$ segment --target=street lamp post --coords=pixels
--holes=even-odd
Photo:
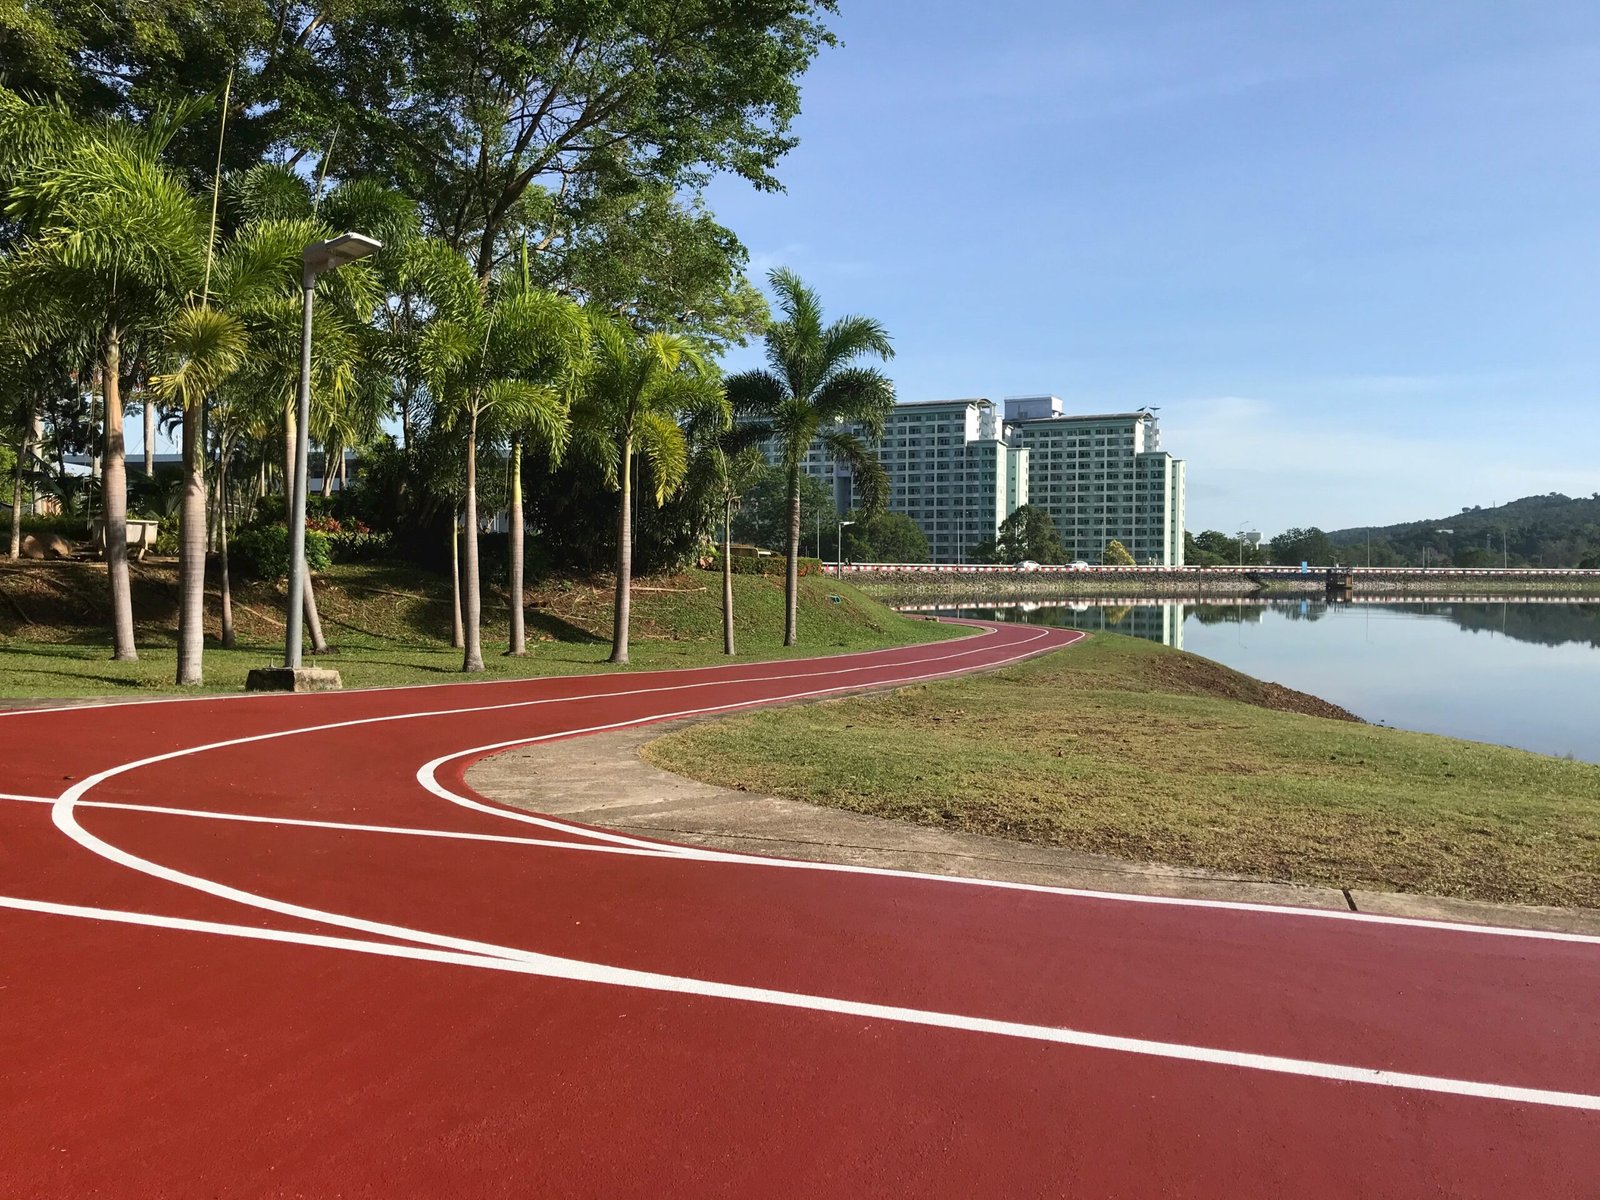
[[[297,395],[297,436],[290,513],[290,564],[286,624],[285,668],[298,669],[302,661],[302,617],[305,577],[305,531],[308,475],[312,329],[314,287],[319,275],[381,250],[381,243],[360,233],[347,232],[328,240],[308,245],[303,252],[302,286],[303,296],[300,371]]]
[[[836,577],[842,576],[842,531],[844,527],[852,525],[857,521],[839,519],[836,537]]]

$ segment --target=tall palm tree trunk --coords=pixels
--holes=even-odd
[[[452,648],[463,649],[465,645],[461,588],[460,548],[459,541],[461,513],[453,509],[451,515],[451,568],[453,609]]]
[[[146,482],[153,480],[154,468],[154,446],[156,434],[157,416],[155,405],[151,399],[147,397],[143,409],[143,434],[144,438],[143,455],[143,466]]]
[[[618,519],[617,574],[615,595],[613,649],[608,661],[625,665],[628,661],[631,602],[632,526],[631,512],[632,494],[631,487],[632,439],[631,431],[623,440]]]
[[[485,670],[481,649],[481,605],[476,484],[476,446],[477,414],[474,409],[469,424],[466,464],[464,562],[465,638],[463,672],[479,672]]]
[[[323,634],[310,568],[308,561],[303,578],[303,609],[305,632],[311,642],[311,653],[316,654],[327,654],[331,652]],[[286,524],[288,517],[288,506],[292,503],[297,427],[296,417],[292,409],[287,411],[285,423],[284,487]]]
[[[119,328],[114,323],[106,330],[103,359],[104,427],[104,462],[101,486],[103,523],[113,619],[113,659],[119,661],[137,661],[131,603],[131,585],[127,549],[127,480],[122,402],[120,388],[121,345]]]
[[[219,563],[219,579],[221,620],[220,637],[222,648],[235,649],[236,639],[233,620],[229,566],[229,547],[228,543],[229,523],[227,473],[229,448],[225,443],[220,453],[218,467],[218,490],[219,502],[217,528]]]
[[[332,496],[336,473],[334,464],[337,442],[331,435],[325,442],[323,449],[323,468],[320,492],[321,496],[326,499]],[[342,448],[338,448],[337,455],[342,460]]]
[[[509,570],[508,588],[510,607],[510,637],[509,656],[522,656],[526,654],[524,603],[524,520],[522,485],[522,443],[520,437],[513,437],[511,444],[511,480],[509,544],[508,548]]]
[[[176,683],[181,686],[203,683],[204,601],[206,553],[206,496],[201,431],[201,415],[197,405],[182,412],[183,488],[180,505],[179,583],[180,589]]]
[[[30,410],[24,423],[22,439],[17,453],[12,492],[12,506],[10,526],[9,557],[13,560],[20,558],[22,509],[25,476],[32,451],[33,437],[33,422],[30,399],[29,404]]]
[[[789,534],[787,552],[785,589],[785,647],[797,645],[797,612],[798,570],[801,512],[799,489],[799,464],[792,464],[789,469],[788,490],[789,512]]]
[[[727,497],[724,501],[724,530],[722,542],[722,565],[724,649],[725,654],[731,656],[735,654],[735,648],[733,618],[733,597],[731,555],[731,515],[734,501]]]

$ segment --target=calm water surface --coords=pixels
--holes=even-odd
[[[1295,600],[1098,600],[1062,601],[939,609],[943,613],[1133,634],[1188,650],[1255,676],[1325,698],[1372,722],[1600,762],[1600,604],[1527,600],[1332,603]]]

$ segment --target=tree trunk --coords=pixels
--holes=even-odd
[[[331,650],[324,638],[313,585],[312,576],[308,562],[304,573],[302,610],[304,617],[305,632],[311,643],[311,653],[316,654],[329,654]],[[284,468],[285,523],[288,524],[288,508],[293,502],[293,486],[296,449],[297,419],[291,408],[285,415],[285,445]]]
[[[331,451],[326,443],[323,448],[323,461],[321,485],[319,491],[322,498],[326,499],[331,498],[333,487],[334,477]]]
[[[724,650],[725,654],[731,656],[735,654],[735,647],[733,617],[733,595],[731,557],[731,515],[734,501],[727,497],[724,501],[724,535],[722,541],[722,563]]]
[[[22,438],[17,455],[13,484],[9,548],[9,556],[13,561],[20,558],[22,508],[25,476],[32,451],[33,435],[33,424],[30,399],[30,412],[24,424]]]
[[[461,649],[465,647],[462,606],[459,538],[460,522],[460,512],[453,509],[451,515],[451,566],[453,609],[452,648]]]
[[[623,440],[618,519],[617,574],[615,596],[613,649],[608,661],[623,665],[628,662],[629,632],[631,601],[631,563],[632,559],[631,484],[632,440],[630,432]]]
[[[181,414],[182,432],[183,487],[179,523],[179,625],[177,655],[176,683],[181,686],[198,685],[203,682],[204,606],[206,551],[206,496],[200,410],[196,407],[187,409]]]
[[[102,478],[102,514],[113,617],[113,658],[118,661],[137,661],[131,603],[131,585],[127,549],[127,479],[120,379],[121,357],[120,330],[113,324],[106,330],[103,364],[104,423],[104,464]]]
[[[509,565],[508,594],[510,606],[510,634],[508,656],[522,656],[526,654],[524,603],[524,522],[522,486],[522,447],[521,438],[512,438],[511,451],[510,523],[508,553]]]
[[[218,536],[220,601],[221,617],[220,641],[224,649],[235,649],[236,643],[232,610],[229,565],[228,527],[229,523],[227,483],[228,447],[224,446],[219,458],[218,471],[218,491],[219,495]]]
[[[484,670],[481,648],[481,602],[476,485],[476,450],[477,414],[474,410],[469,423],[466,462],[464,568],[464,594],[465,604],[463,672],[480,672]]]
[[[144,435],[143,466],[147,485],[153,479],[154,469],[154,444],[156,435],[157,415],[153,401],[147,396],[143,411],[143,429]]]
[[[785,647],[797,645],[797,614],[798,566],[801,513],[799,490],[799,480],[800,470],[798,464],[792,464],[789,470],[788,489],[789,511],[789,535],[787,553],[785,592]]]
[[[306,633],[311,642],[311,652],[316,655],[324,655],[333,653],[323,635],[311,571],[308,564],[305,571],[303,590],[303,607]]]

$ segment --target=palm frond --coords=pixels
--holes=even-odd
[[[234,317],[208,305],[194,304],[181,309],[168,330],[167,347],[172,360],[171,369],[154,377],[151,382],[152,391],[162,401],[177,405],[187,412],[195,411],[203,400],[239,369],[247,352],[248,340],[244,326]]]
[[[824,426],[839,423],[857,423],[874,439],[881,437],[887,421],[897,403],[894,383],[882,372],[875,368],[851,367],[834,373],[818,390],[814,398],[814,406]]]
[[[849,315],[832,322],[821,337],[821,361],[824,373],[829,375],[864,356],[872,356],[886,361],[894,357],[891,339],[881,323],[872,318],[856,315]]]
[[[682,428],[667,412],[649,411],[640,417],[635,427],[635,450],[649,465],[655,503],[659,506],[680,487],[688,471],[688,443]]]
[[[547,447],[553,462],[558,462],[565,451],[571,432],[570,411],[559,390],[550,386],[517,379],[496,379],[485,386],[483,407],[491,425],[491,435],[517,433]]]
[[[830,455],[849,466],[857,488],[862,496],[862,508],[869,513],[880,512],[887,502],[888,486],[887,473],[881,462],[868,445],[855,435],[841,429],[831,429],[822,433],[819,438]]]
[[[771,419],[789,395],[788,389],[778,376],[767,370],[750,369],[728,377],[725,384],[731,408],[736,418]]]

